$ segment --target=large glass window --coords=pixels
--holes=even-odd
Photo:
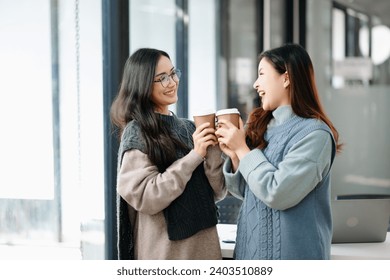
[[[381,19],[374,16],[371,16],[347,7],[338,6],[333,8],[333,19],[332,24],[333,28],[332,37],[332,47],[333,69],[332,84],[334,88],[342,88],[346,86],[373,85],[383,85],[390,84],[389,76],[390,50],[390,28],[381,23]]]
[[[224,34],[221,44],[222,53],[226,63],[222,64],[227,67],[222,69],[222,77],[225,70],[227,78],[226,99],[225,107],[233,107],[238,108],[241,113],[243,118],[245,119],[254,106],[259,106],[253,102],[258,99],[253,88],[253,84],[256,79],[257,67],[258,62],[257,58],[259,50],[258,38],[257,35],[263,26],[258,24],[259,10],[257,1],[252,0],[240,1],[236,1],[229,1],[227,6],[222,9],[222,24],[226,24],[227,29],[223,29]]]
[[[389,80],[390,33],[388,28],[381,23],[381,19],[349,7],[337,4],[333,7],[332,28],[332,57],[333,65],[331,94],[326,95],[325,101],[327,109],[340,133],[341,141],[345,143],[344,149],[335,162],[332,183],[333,196],[344,195],[388,195],[390,191],[390,160],[390,150],[388,146],[390,139],[390,130],[387,121],[390,117],[388,108],[389,100]]]
[[[372,77],[373,70],[372,61],[370,57],[370,40],[369,17],[363,13],[357,12],[351,9],[343,9],[333,8],[333,25],[334,27],[332,36],[333,64],[333,74],[332,81],[333,87],[338,88],[344,87],[346,84],[351,85],[357,85],[364,84],[368,85]]]
[[[47,170],[53,170],[52,123],[51,65],[50,18],[50,9],[48,1],[41,0],[33,5],[30,1],[20,1],[20,5],[0,2],[1,15],[0,20],[1,29],[0,60],[0,74],[2,78],[0,85],[0,91],[2,92],[0,113],[1,125],[5,132],[0,147],[1,159],[8,172],[2,172],[0,194],[1,198],[26,199],[53,199],[54,195],[53,180],[53,175],[47,175]],[[41,6],[34,13],[30,12],[32,7],[37,5]]]
[[[41,0],[33,1],[23,0],[11,1],[1,0],[0,5],[0,74],[3,78],[0,84],[1,98],[0,122],[3,129],[0,162],[5,170],[0,179],[0,253],[0,258],[14,258],[11,251],[14,245],[33,252],[34,258],[104,258],[103,220],[104,216],[103,132],[102,99],[101,2],[92,0],[76,1],[54,0]]]
[[[0,49],[0,74],[2,78],[0,83],[1,99],[0,119],[3,135],[0,147],[0,156],[1,166],[5,169],[1,176],[0,199],[1,214],[0,235],[1,242],[12,242],[29,238],[38,238],[39,234],[51,240],[56,240],[58,212],[55,206],[57,196],[54,186],[53,139],[51,61],[50,7],[49,1],[41,0],[35,3],[20,0],[15,2],[0,1],[0,36],[1,40]],[[53,211],[46,212],[49,208]]]

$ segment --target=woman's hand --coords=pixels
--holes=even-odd
[[[207,149],[209,146],[218,144],[217,138],[215,134],[215,129],[210,127],[209,128],[210,124],[209,122],[203,124],[196,128],[195,132],[193,133],[194,147],[195,152],[197,152],[200,156],[204,158],[205,157],[207,153]]]
[[[233,163],[238,161],[250,151],[250,150],[246,144],[245,139],[245,132],[243,122],[241,117],[239,123],[240,128],[238,128],[229,121],[225,120],[218,120],[218,128],[214,134],[218,137],[218,141],[222,151],[232,159]]]
[[[235,172],[237,169],[239,165],[240,160],[239,159],[235,152],[228,148],[225,144],[221,143],[219,143],[219,146],[222,152],[230,158],[232,163],[232,172]]]

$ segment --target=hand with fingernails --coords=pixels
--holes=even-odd
[[[218,142],[217,138],[215,134],[215,129],[211,127],[209,122],[207,122],[202,124],[198,127],[196,129],[192,136],[194,141],[194,149],[201,157],[205,158],[207,153],[207,148],[210,146],[214,146],[218,144]]]
[[[229,121],[225,120],[218,120],[218,128],[215,133],[218,139],[219,145],[221,149],[225,154],[231,158],[232,162],[233,169],[236,170],[238,166],[239,162],[246,154],[250,152],[250,150],[246,143],[245,138],[245,134],[244,125],[242,120],[240,117],[239,122],[239,129]]]

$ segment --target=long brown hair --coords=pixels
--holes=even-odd
[[[297,115],[304,118],[312,118],[319,119],[328,125],[331,130],[336,143],[336,151],[340,152],[343,145],[338,142],[339,134],[333,124],[327,116],[321,104],[316,84],[313,65],[309,55],[303,47],[297,44],[286,44],[286,45],[273,49],[265,51],[259,55],[259,61],[266,59],[274,68],[279,74],[288,73],[290,84],[289,88],[291,105],[293,112]],[[266,147],[268,143],[265,141],[264,136],[269,122],[272,118],[272,111],[266,111],[260,106],[251,112],[248,119],[246,133],[247,139],[251,147],[256,147],[262,149]]]

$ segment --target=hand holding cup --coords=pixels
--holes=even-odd
[[[197,113],[193,116],[196,129],[193,135],[194,143],[194,150],[203,157],[205,157],[207,152],[207,148],[214,145],[219,144],[215,135],[215,110],[206,109]]]

